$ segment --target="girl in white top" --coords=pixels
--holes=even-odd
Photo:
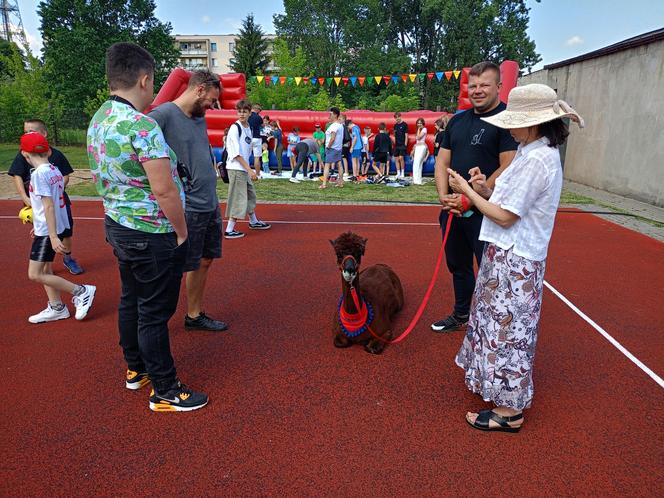
[[[426,142],[427,129],[423,118],[418,118],[416,122],[417,129],[416,132],[416,142],[412,150],[411,155],[413,166],[413,185],[422,185],[422,173],[423,165],[429,154]]]
[[[472,302],[466,336],[456,359],[457,365],[464,369],[467,388],[496,405],[492,409],[466,413],[466,420],[472,427],[487,431],[518,432],[523,422],[523,410],[530,407],[534,391],[532,373],[541,306],[546,257],[562,187],[562,171],[558,147],[565,142],[568,131],[561,118],[569,117],[583,127],[583,119],[563,101],[557,99],[555,91],[545,85],[533,84],[514,88],[510,93],[506,110],[484,120],[500,128],[507,128],[520,145],[513,161],[498,178],[493,191],[486,186],[486,178],[477,167],[470,170],[470,183],[449,168],[451,188],[467,197],[484,215],[479,239],[486,242]]]

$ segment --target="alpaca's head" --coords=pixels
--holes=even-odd
[[[337,264],[339,265],[345,280],[350,283],[354,280],[357,275],[361,261],[361,257],[364,255],[367,239],[349,231],[342,234],[333,241],[330,241],[334,249],[337,259]],[[347,258],[347,256],[352,256],[352,258]]]

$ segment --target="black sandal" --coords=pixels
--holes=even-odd
[[[513,422],[523,419],[523,413],[508,417],[502,416],[496,413],[492,410],[481,410],[473,424],[466,417],[466,422],[474,428],[483,431],[495,431],[515,433],[520,431],[521,427],[513,427],[508,424],[508,422]],[[489,423],[490,419],[500,425],[497,427],[490,427]]]

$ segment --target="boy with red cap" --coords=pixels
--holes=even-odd
[[[30,323],[41,323],[69,318],[70,314],[68,309],[61,299],[61,292],[71,293],[76,310],[75,318],[80,321],[86,316],[93,302],[96,289],[93,285],[78,285],[52,274],[52,263],[56,253],[63,254],[66,250],[62,240],[62,235],[70,226],[64,202],[64,179],[59,169],[48,162],[49,146],[47,139],[39,133],[31,132],[23,135],[20,142],[21,153],[34,170],[31,175],[29,189],[30,199],[33,211],[34,238],[31,250],[28,272],[29,280],[43,284],[49,301],[47,307],[39,313],[28,318]]]

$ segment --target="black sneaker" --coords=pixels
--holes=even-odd
[[[436,332],[442,333],[454,331],[459,329],[463,327],[467,324],[468,320],[468,316],[458,316],[453,313],[446,318],[436,322],[431,325],[432,330]]]
[[[245,236],[245,234],[241,232],[234,230],[230,231],[228,231],[224,232],[224,237],[227,239],[232,239],[241,238]]]
[[[137,390],[150,382],[147,372],[138,372],[128,369],[126,373],[126,388],[132,390]]]
[[[185,322],[184,320],[185,329],[194,330],[217,331],[223,331],[228,329],[228,325],[222,321],[216,320],[206,316],[202,311],[199,316],[195,318],[192,318],[185,314]]]
[[[159,393],[152,389],[149,400],[149,406],[152,411],[160,412],[183,411],[192,411],[203,407],[207,404],[209,400],[207,395],[203,393],[197,393],[188,388],[178,380],[176,386],[167,391]]]
[[[262,230],[266,230],[271,228],[271,225],[267,223],[260,221],[255,222],[257,223],[249,223],[249,227],[252,229]]]

